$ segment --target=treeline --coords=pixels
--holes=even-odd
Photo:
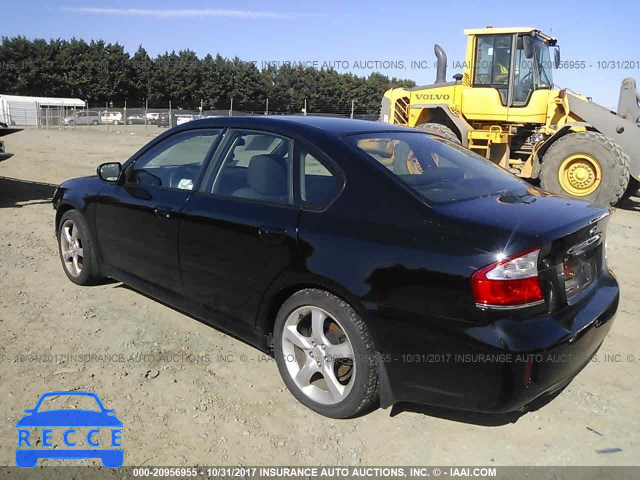
[[[200,59],[192,50],[166,52],[152,59],[141,45],[133,56],[126,52],[122,45],[96,40],[89,42],[79,39],[31,40],[21,37],[2,37],[0,48],[0,93],[17,95],[74,97],[89,101],[90,105],[104,105],[111,102],[114,107],[122,107],[127,100],[128,106],[143,106],[147,100],[150,107],[165,107],[170,99],[174,108],[198,109],[202,100],[205,110],[229,109],[232,98],[234,109],[249,111],[264,111],[268,100],[269,111],[294,113],[300,111],[306,99],[308,111],[332,113],[346,113],[354,100],[356,112],[373,113],[378,111],[383,92],[390,87],[415,85],[412,81],[393,78],[377,73],[364,77],[328,69],[320,69],[284,64],[259,69],[255,63],[235,58],[229,59],[209,54]]]

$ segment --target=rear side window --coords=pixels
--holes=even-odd
[[[314,156],[302,149],[299,154],[302,166],[301,171],[302,178],[300,184],[300,196],[305,206],[317,209],[322,208],[329,204],[334,198],[340,190],[340,180],[319,160]]]
[[[478,155],[439,137],[435,137],[420,132],[386,133],[346,136],[343,140],[366,155],[370,160],[383,165],[390,173],[409,186],[429,203],[441,204],[481,197],[504,192],[513,192],[526,190],[528,185],[491,162]]]

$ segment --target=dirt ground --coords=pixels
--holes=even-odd
[[[610,224],[608,242],[610,264],[621,284],[622,298],[615,324],[597,357],[560,396],[539,410],[525,415],[514,421],[487,421],[475,416],[452,416],[416,407],[379,410],[359,419],[338,421],[324,418],[303,407],[286,390],[273,361],[246,345],[117,283],[94,287],[78,287],[67,280],[60,265],[53,228],[54,214],[50,201],[55,185],[66,179],[94,173],[99,162],[126,159],[161,129],[151,128],[146,138],[143,127],[111,128],[107,136],[106,129],[27,130],[4,138],[8,150],[16,156],[0,164],[0,411],[0,465],[13,465],[17,434],[15,425],[25,408],[32,408],[42,393],[55,390],[85,390],[97,393],[124,423],[125,465],[612,465],[635,465],[640,457],[640,329],[637,324],[640,310],[640,199],[635,198],[616,211]],[[618,447],[623,451],[601,455],[595,450]],[[61,461],[43,460],[41,465],[65,464]],[[121,355],[122,362],[106,355]]]

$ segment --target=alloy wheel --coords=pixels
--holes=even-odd
[[[309,399],[324,405],[336,404],[345,399],[353,387],[356,371],[353,346],[345,331],[337,319],[333,318],[327,311],[315,306],[303,306],[293,311],[285,321],[282,337],[282,349],[288,373],[296,385]]]
[[[63,224],[60,231],[60,236],[59,240],[61,253],[64,263],[66,269],[71,276],[76,277],[80,276],[82,272],[84,257],[83,246],[80,231],[76,224],[71,219],[67,219]]]

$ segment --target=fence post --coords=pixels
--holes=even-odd
[[[147,129],[148,119],[147,115],[148,111],[148,99],[145,99],[145,114],[144,112],[145,118],[145,138],[147,135]]]
[[[173,119],[172,118],[172,109],[171,100],[169,100],[169,128],[172,128],[173,125],[172,124]]]
[[[233,114],[233,98],[231,98],[230,108],[229,112],[229,116],[232,116]]]
[[[123,114],[124,130],[126,134],[127,128],[127,100],[125,100],[124,103],[124,116]]]
[[[303,111],[305,117],[307,114],[307,101],[305,97],[304,102],[304,106]]]
[[[199,109],[200,113],[199,118],[202,119],[203,105],[203,100],[201,99],[200,103],[200,107]]]
[[[108,102],[105,102],[105,106],[106,110],[105,109],[106,127],[106,133],[108,136],[109,132],[109,118],[108,114],[109,112]]]
[[[265,115],[269,115],[269,100],[267,97],[266,102],[266,106]]]
[[[351,113],[350,118],[353,119],[354,115],[354,105],[355,101],[353,100],[352,99],[351,106]]]

